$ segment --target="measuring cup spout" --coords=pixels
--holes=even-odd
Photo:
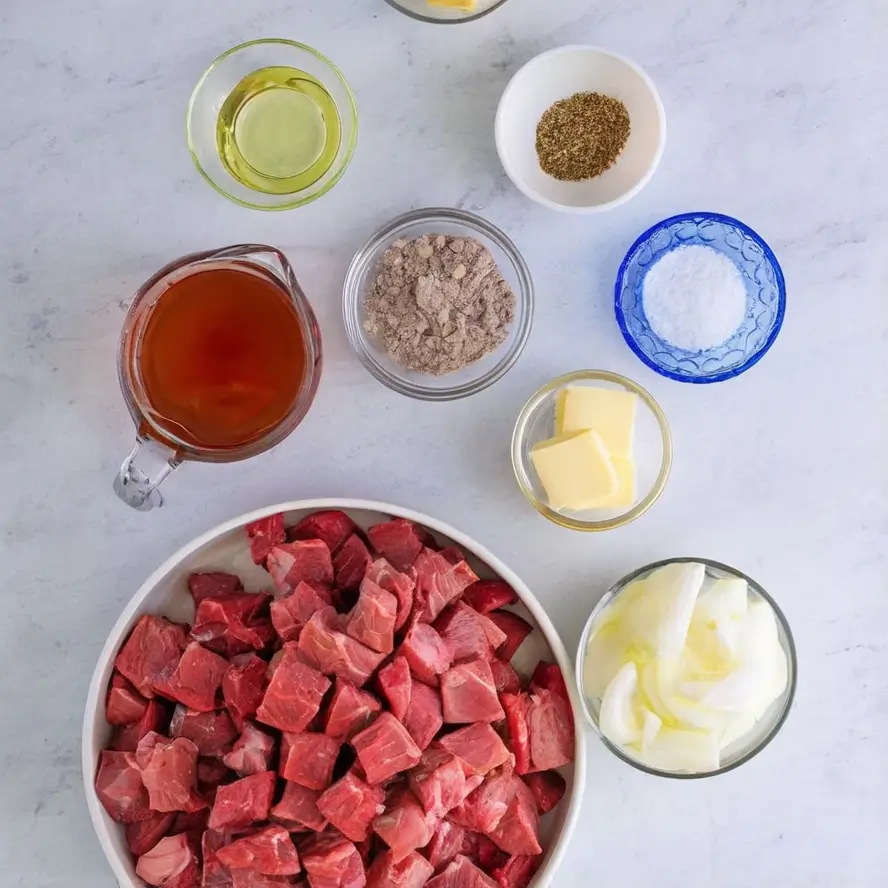
[[[163,498],[158,489],[159,485],[180,465],[181,461],[173,450],[157,442],[142,436],[137,436],[135,445],[123,463],[113,482],[113,488],[118,497],[128,505],[140,511],[146,511],[163,505]]]

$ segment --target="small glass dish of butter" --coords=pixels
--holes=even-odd
[[[532,505],[544,516],[563,527],[583,531],[602,531],[624,526],[642,515],[656,502],[665,487],[672,463],[672,441],[668,423],[662,409],[648,392],[630,379],[608,371],[580,370],[555,379],[536,392],[525,405],[518,417],[512,439],[512,462],[518,484]]]

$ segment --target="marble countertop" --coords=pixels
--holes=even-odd
[[[0,501],[4,605],[0,628],[0,869],[4,885],[32,888],[112,888],[113,878],[93,835],[83,797],[78,751],[83,703],[96,656],[123,605],[152,570],[181,544],[225,518],[282,499],[322,496],[376,497],[428,511],[472,534],[513,567],[536,591],[571,649],[595,600],[612,581],[647,561],[675,554],[701,554],[736,565],[756,577],[782,604],[794,629],[801,660],[796,707],[779,738],[762,756],[723,778],[687,783],[646,778],[591,741],[585,811],[556,883],[625,888],[741,888],[755,883],[797,888],[870,888],[888,879],[888,556],[888,275],[884,258],[888,229],[887,15],[879,0],[741,0],[731,3],[515,0],[476,24],[445,28],[415,23],[377,0],[191,0],[187,4],[5,0],[0,8]],[[134,434],[115,379],[115,345],[125,309],[136,288],[163,263],[188,251],[244,241],[266,241],[286,250],[319,315],[328,354],[319,396],[304,425],[276,450],[244,464],[187,466],[166,483],[167,508],[141,515],[116,500],[110,482]],[[539,290],[535,328],[521,361],[500,384],[471,400],[443,405],[410,402],[375,383],[349,351],[340,320],[340,287],[349,258],[371,231],[396,214],[425,204],[473,208],[507,231],[525,254]],[[289,36],[315,46],[339,63],[356,91],[361,115],[360,147],[343,183],[319,202],[294,212],[268,215],[230,205],[206,186],[191,164],[184,140],[184,109],[193,84],[211,59],[234,43],[259,36]],[[637,233],[664,216],[698,208],[737,216],[769,239],[785,270],[790,302],[783,332],[765,361],[737,380],[710,387],[683,386],[651,374],[625,347],[614,324],[610,295],[618,263]],[[503,85],[521,64],[543,49],[570,42],[597,43],[624,53],[645,66],[661,90],[670,128],[665,157],[651,184],[630,203],[601,217],[566,218],[529,203],[504,178],[493,146],[492,119]],[[673,476],[658,506],[632,526],[601,536],[578,535],[550,525],[527,505],[512,478],[507,449],[513,420],[527,395],[552,376],[587,365],[626,373],[654,392],[672,422],[676,453]]]

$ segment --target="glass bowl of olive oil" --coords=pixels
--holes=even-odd
[[[187,116],[187,136],[190,153],[200,173],[220,194],[245,207],[267,210],[291,209],[308,203],[328,192],[342,177],[352,157],[357,139],[357,110],[354,96],[343,74],[329,59],[306,45],[282,39],[261,39],[238,45],[218,57],[201,77],[191,96]]]

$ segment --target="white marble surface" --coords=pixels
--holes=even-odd
[[[85,815],[78,756],[82,704],[96,655],[122,606],[155,565],[199,531],[242,511],[288,497],[350,495],[396,500],[454,522],[490,546],[534,587],[571,647],[587,612],[607,584],[644,562],[677,553],[704,554],[747,569],[778,597],[794,627],[802,665],[797,704],[782,735],[761,757],[726,777],[689,784],[642,777],[592,743],[585,815],[556,884],[630,888],[740,888],[752,884],[870,888],[888,878],[888,559],[888,391],[888,283],[884,256],[888,227],[888,18],[881,0],[745,0],[703,3],[686,0],[517,0],[475,25],[445,28],[414,23],[377,0],[202,0],[138,3],[110,0],[4,0],[0,6],[0,510],[2,514],[3,615],[0,621],[0,883],[31,888],[110,888],[113,881]],[[320,316],[328,356],[318,400],[304,425],[276,451],[239,466],[187,466],[166,484],[168,507],[147,515],[128,510],[113,497],[110,481],[133,436],[114,373],[115,343],[128,298],[159,265],[191,249],[262,240],[285,248]],[[469,401],[447,405],[414,404],[376,385],[349,352],[339,320],[339,290],[350,255],[376,226],[408,208],[436,204],[477,208],[516,239],[536,276],[539,312],[523,359],[498,386]],[[360,147],[344,182],[322,201],[293,213],[264,214],[238,208],[212,193],[193,169],[184,144],[184,109],[191,87],[209,60],[229,45],[258,36],[285,36],[311,43],[338,61],[356,89],[361,115]],[[790,305],[783,333],[768,358],[744,378],[712,387],[681,386],[649,373],[624,346],[613,321],[610,294],[618,261],[639,231],[664,215],[710,208],[741,217],[770,240],[787,274]],[[538,51],[567,42],[594,42],[626,53],[649,69],[668,109],[669,139],[660,171],[642,195],[610,214],[584,219],[557,216],[522,199],[502,175],[492,142],[492,115],[507,77]],[[624,371],[651,389],[671,418],[677,447],[673,478],[658,507],[633,526],[606,535],[585,537],[552,527],[529,508],[512,480],[507,451],[512,422],[525,397],[551,376],[584,365]]]

